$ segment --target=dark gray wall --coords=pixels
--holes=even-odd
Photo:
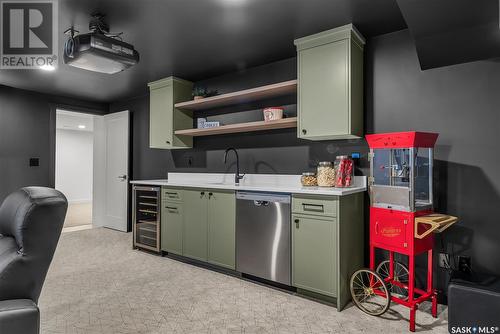
[[[456,255],[463,254],[472,256],[472,265],[475,270],[500,273],[500,262],[496,255],[500,253],[499,201],[500,181],[497,175],[500,160],[497,137],[500,132],[500,114],[496,109],[500,102],[500,68],[498,63],[485,61],[421,71],[413,42],[407,30],[370,39],[366,47],[365,66],[365,111],[367,133],[411,130],[432,131],[440,133],[436,151],[435,186],[436,210],[459,216],[461,221],[436,241],[436,252],[443,249]],[[366,145],[364,140],[312,142],[297,139],[294,130],[206,137],[195,139],[195,149],[172,151],[148,149],[149,120],[148,109],[148,96],[111,104],[110,111],[129,109],[133,112],[133,179],[164,178],[169,171],[198,172],[224,172],[231,168],[222,163],[223,150],[231,145],[239,149],[243,173],[298,173],[312,169],[319,160],[332,160],[338,154],[359,151],[364,154],[357,173],[366,173]],[[296,78],[295,58],[241,72],[210,79],[197,83],[223,92]],[[259,110],[243,115],[239,114],[226,118],[211,112],[212,117],[230,122],[239,117],[256,118]],[[444,290],[447,283],[447,273],[437,268],[437,287]],[[287,111],[292,115],[295,111],[294,100],[275,101],[287,105]],[[422,271],[425,266],[422,262],[417,271]],[[243,109],[257,109],[252,106],[244,106]],[[194,166],[187,165],[191,157]]]
[[[110,112],[129,109],[132,113],[133,142],[132,147],[133,164],[132,177],[135,179],[166,178],[167,172],[225,172],[234,170],[234,164],[224,165],[223,160],[224,150],[229,147],[237,147],[240,157],[240,167],[243,173],[272,173],[295,174],[315,169],[318,161],[334,160],[336,155],[354,152],[366,152],[367,148],[364,140],[347,140],[314,142],[297,139],[295,129],[289,129],[252,133],[202,137],[195,138],[193,149],[181,150],[149,149],[149,96],[143,96],[110,104]],[[218,90],[222,93],[288,80],[296,78],[296,58],[286,60],[197,82],[196,85]],[[226,124],[262,119],[261,106],[285,106],[286,113],[291,116],[296,115],[296,97],[286,97],[267,101],[259,105],[247,105],[232,107],[228,110],[212,110],[198,115],[218,120]],[[234,158],[232,156],[228,159],[232,162]],[[222,114],[229,111],[233,112],[230,114]],[[366,159],[362,163],[366,167]]]
[[[21,187],[30,185],[53,186],[54,178],[54,162],[55,108],[58,106],[86,112],[92,112],[104,114],[107,110],[107,104],[98,104],[56,96],[41,94],[0,85],[0,202],[11,192]],[[29,167],[29,161],[31,157],[40,158],[40,167]]]
[[[500,262],[498,258],[500,251],[500,179],[498,175],[500,161],[498,136],[500,132],[500,114],[497,109],[500,104],[500,67],[498,62],[484,61],[421,71],[414,45],[407,30],[370,39],[367,57],[367,127],[369,132],[403,131],[412,129],[440,133],[435,152],[436,164],[435,192],[437,197],[436,210],[458,216],[461,221],[442,235],[444,247],[450,252],[472,256],[472,265],[476,270],[500,273]]]

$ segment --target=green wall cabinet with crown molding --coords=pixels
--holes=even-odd
[[[169,77],[148,84],[150,91],[150,148],[165,149],[171,149],[192,148],[192,137],[187,136],[175,135],[174,130],[189,129],[193,127],[193,116],[191,111],[179,110],[174,107],[175,103],[187,101],[191,99],[193,84],[188,81],[173,77]]]
[[[325,140],[355,138],[363,136],[363,47],[365,43],[364,39],[352,24],[347,25],[295,40],[298,54],[298,121],[297,134],[299,138],[311,140]]]

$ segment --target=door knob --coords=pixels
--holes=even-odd
[[[123,175],[116,177],[122,181],[126,181],[127,177],[127,175]]]

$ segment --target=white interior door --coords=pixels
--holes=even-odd
[[[106,227],[127,232],[128,194],[129,139],[129,111],[124,111],[106,115],[101,117],[96,117],[94,127],[94,154],[93,217],[94,225]]]

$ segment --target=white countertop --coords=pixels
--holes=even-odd
[[[234,180],[234,174],[200,173],[168,173],[168,179],[144,180],[136,180],[130,181],[131,184],[161,186],[204,188],[205,189],[219,189],[245,191],[258,191],[288,193],[338,196],[342,196],[367,191],[367,180],[366,176],[355,176],[353,179],[353,186],[348,188],[322,187],[305,187],[300,184],[300,175],[282,175],[260,174],[248,174],[240,181],[240,185],[235,185]]]

